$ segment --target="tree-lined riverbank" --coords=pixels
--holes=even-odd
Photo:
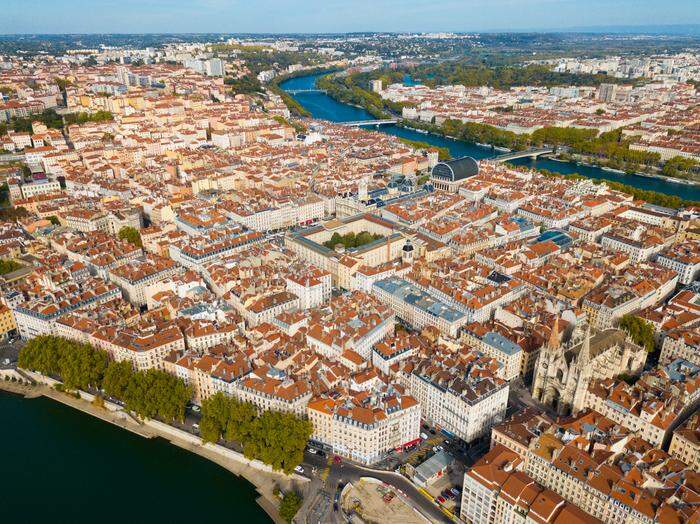
[[[677,203],[700,201],[700,186],[681,183],[676,181],[659,178],[621,173],[586,164],[543,158],[532,160],[526,158],[512,161],[512,165],[518,165],[536,169],[542,169],[562,175],[578,174],[584,177],[614,183],[615,188],[629,193],[641,195],[640,191],[646,192],[647,200],[664,205],[673,205]],[[477,144],[429,132],[426,128],[423,132],[408,127],[392,126],[381,126],[378,131],[390,134],[413,141],[425,142],[433,146],[447,148],[453,157],[471,156],[479,160],[493,157],[499,153],[490,147],[484,147]],[[322,92],[307,92],[291,95],[299,104],[315,118],[337,122],[366,120],[376,118],[364,109],[341,102]],[[315,89],[317,81],[323,74],[296,77],[280,83],[280,87],[285,90]],[[653,197],[652,192],[677,198],[669,199],[661,197]]]

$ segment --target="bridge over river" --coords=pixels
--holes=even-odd
[[[396,119],[377,119],[375,120],[364,120],[358,121],[340,122],[336,123],[343,126],[352,127],[369,126],[392,125],[397,123],[399,121]]]
[[[307,93],[320,93],[327,94],[327,90],[317,89],[293,89],[291,90],[286,90],[286,92],[292,95]]]
[[[528,158],[535,159],[541,156],[550,154],[554,152],[554,148],[533,148],[525,150],[509,152],[495,157],[489,160],[496,162],[505,162],[515,160],[521,158]]]

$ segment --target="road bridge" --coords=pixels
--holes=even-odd
[[[289,94],[294,95],[302,93],[320,93],[327,94],[327,90],[317,89],[293,89],[291,90],[287,90],[285,91]]]
[[[371,126],[390,125],[395,124],[399,121],[396,119],[378,119],[376,120],[350,121],[348,122],[339,122],[338,124],[343,126],[352,127],[367,126]]]
[[[550,154],[554,152],[554,148],[531,148],[531,149],[519,151],[515,151],[497,156],[489,160],[496,162],[504,162],[513,160],[521,158],[528,158],[536,159],[537,157]]]

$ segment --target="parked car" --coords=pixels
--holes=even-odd
[[[299,465],[297,465],[294,469],[295,472],[301,474],[305,473],[304,472],[304,469]]]
[[[437,498],[437,502],[440,504],[444,504],[446,503],[446,499],[444,497],[440,496],[438,497]]]
[[[420,435],[421,439],[426,440],[428,439],[428,435],[425,433],[424,432],[420,433]]]
[[[311,447],[310,447],[306,450],[311,454],[316,455],[318,453],[316,449]]]
[[[454,487],[450,490],[455,496],[459,496],[461,493],[460,489]]]
[[[442,446],[438,445],[435,449],[438,450],[435,452],[444,451],[444,448]]]
[[[333,460],[335,464],[340,464],[342,462],[342,458],[340,456],[336,455],[335,455]]]

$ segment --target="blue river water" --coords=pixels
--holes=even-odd
[[[50,522],[54,524],[123,524],[150,523],[187,524],[224,521],[229,523],[264,524],[273,522],[256,502],[257,492],[252,484],[202,457],[173,445],[163,439],[146,439],[45,397],[28,399],[0,391],[0,412],[3,416],[0,444],[2,455],[0,501],[0,522],[7,524]]]
[[[598,167],[579,164],[572,162],[562,162],[546,158],[534,160],[527,158],[512,161],[511,164],[545,169],[562,174],[577,174],[594,179],[600,179],[623,183],[637,188],[677,196],[684,199],[700,201],[700,186],[684,184],[655,178],[611,172]],[[339,102],[322,92],[309,92],[290,95],[316,118],[337,122],[372,120],[373,116],[363,109]],[[453,157],[471,156],[476,159],[488,158],[500,153],[489,147],[483,147],[479,145],[432,134],[425,134],[399,126],[380,126],[377,131],[413,140],[425,142],[438,147],[447,147]],[[318,77],[323,76],[318,74],[289,79],[281,83],[280,87],[285,90],[315,89]]]

